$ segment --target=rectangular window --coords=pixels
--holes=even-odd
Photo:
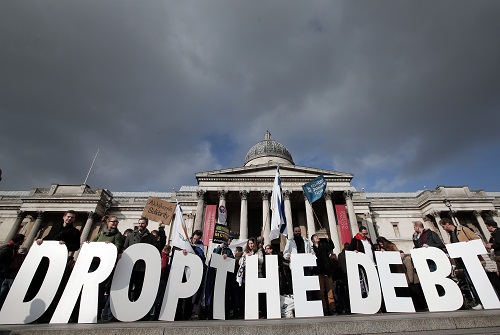
[[[393,229],[395,237],[399,238],[400,237],[399,224],[398,222],[391,222]]]

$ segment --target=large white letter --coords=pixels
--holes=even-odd
[[[439,249],[434,247],[412,249],[411,254],[414,265],[419,277],[420,281],[427,303],[430,312],[439,311],[453,311],[458,309],[462,306],[463,302],[462,294],[459,288],[453,280],[447,278],[451,271],[451,265],[449,260],[445,253]],[[427,262],[428,259],[434,261],[437,267],[436,271],[431,272]],[[442,296],[439,296],[435,285],[441,285],[446,293]]]
[[[266,293],[267,319],[277,318],[281,318],[279,287],[278,264],[277,255],[266,255],[266,278],[258,278],[258,257],[255,255],[251,256],[247,256],[245,268],[245,319],[259,319],[258,306],[258,297],[259,293]]]
[[[159,320],[174,321],[177,306],[179,298],[187,298],[193,296],[199,288],[203,277],[203,264],[201,259],[197,255],[190,253],[185,255],[180,251],[176,251],[172,261],[172,263],[162,306],[160,313]],[[186,282],[182,282],[186,267],[188,267],[190,272]]]
[[[75,305],[81,292],[81,296],[78,323],[96,323],[97,319],[99,284],[107,278],[113,269],[116,260],[117,250],[116,245],[102,242],[83,243],[76,263],[56,309],[51,319],[50,323],[67,323]],[[98,257],[100,261],[98,268],[94,271],[90,273],[88,272],[91,264],[94,257]]]
[[[383,293],[384,301],[387,312],[415,312],[415,310],[411,297],[397,297],[394,288],[397,287],[408,287],[405,273],[392,273],[390,267],[391,264],[402,265],[402,260],[398,251],[387,251],[383,252],[377,251],[375,253],[381,288]]]
[[[464,264],[476,291],[479,296],[481,303],[485,309],[493,309],[500,308],[500,302],[477,256],[477,255],[488,254],[481,240],[478,239],[473,241],[456,243],[446,245],[448,251],[451,258],[462,258]]]
[[[135,321],[145,316],[151,308],[155,301],[158,290],[161,268],[161,259],[158,250],[152,245],[145,243],[138,243],[132,245],[125,250],[117,264],[113,278],[110,294],[110,306],[113,314],[119,321]],[[134,264],[139,260],[144,260],[146,264],[143,288],[139,298],[132,303],[129,298],[129,284]]]
[[[378,312],[380,308],[382,299],[381,290],[377,271],[373,262],[366,254],[358,252],[346,251],[346,260],[348,280],[350,304],[351,304],[351,312],[363,314],[374,314]],[[363,298],[361,289],[360,280],[359,265],[364,269],[368,286],[368,294],[366,298]]]
[[[234,272],[235,262],[235,258],[228,258],[224,259],[223,255],[216,254],[212,254],[211,263],[211,267],[217,269],[216,273],[215,282],[214,294],[213,301],[213,318],[216,319],[225,320],[225,292],[226,284],[227,272]]]
[[[51,303],[57,291],[66,267],[68,254],[66,245],[61,244],[57,241],[46,241],[39,245],[34,243],[20,269],[5,301],[0,316],[0,324],[19,324],[32,322],[39,318],[47,309]],[[43,257],[49,258],[49,266],[46,275],[38,293],[31,301],[23,302],[25,296],[36,271]]]
[[[292,277],[292,283],[294,296],[295,314],[298,317],[302,317],[323,316],[322,302],[318,300],[311,301],[307,301],[306,291],[320,290],[319,281],[318,276],[304,276],[304,267],[312,267],[316,266],[316,257],[311,254],[292,254],[291,256],[290,265]]]

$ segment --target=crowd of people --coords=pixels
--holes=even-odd
[[[363,252],[376,264],[375,251],[399,251],[403,262],[392,271],[404,273],[408,284],[408,288],[397,288],[398,296],[411,296],[417,311],[425,311],[427,307],[420,283],[410,255],[401,250],[392,242],[380,235],[373,244],[366,227],[361,226],[350,242],[343,245],[340,253],[334,254],[335,245],[328,236],[312,235],[310,240],[302,235],[301,227],[294,227],[292,236],[288,238],[282,253],[276,245],[270,244],[264,245],[263,237],[249,238],[244,246],[231,247],[232,238],[213,248],[212,253],[221,255],[225,259],[234,259],[234,272],[227,275],[225,294],[225,319],[243,318],[245,306],[245,274],[248,257],[256,256],[258,260],[258,278],[266,277],[266,255],[277,255],[280,296],[293,295],[292,278],[289,264],[293,254],[310,254],[316,257],[316,266],[304,268],[304,275],[316,275],[319,280],[319,291],[307,291],[307,300],[322,300],[324,316],[350,313],[345,251]],[[119,221],[116,216],[103,216],[102,226],[90,242],[111,243],[117,247],[119,261],[122,252],[132,245],[145,242],[156,247],[161,257],[161,275],[156,299],[151,309],[141,320],[158,320],[173,257],[178,253],[194,252],[204,264],[204,274],[202,284],[194,296],[179,300],[174,320],[209,319],[213,317],[213,299],[216,270],[206,262],[206,249],[202,241],[202,231],[196,229],[190,237],[191,250],[175,248],[167,244],[165,230],[161,224],[157,230],[148,231],[148,218],[140,217],[134,230],[128,229],[121,233],[118,227]],[[0,309],[27,253],[26,249],[21,247],[26,236],[19,234],[0,247]],[[76,251],[80,248],[80,231],[72,225],[78,213],[68,210],[63,216],[62,223],[54,225],[46,237],[35,240],[38,245],[49,240],[56,241],[67,246],[69,252]],[[492,236],[486,245],[497,265],[497,272],[488,276],[498,296],[500,289],[500,232],[495,221],[487,220],[486,225]],[[414,224],[413,244],[415,248],[436,247],[446,252],[446,248],[439,235],[417,220]],[[444,217],[439,223],[449,235],[451,243],[464,242],[481,238],[466,226],[456,225],[450,219]],[[460,259],[449,260],[453,265],[453,275],[464,284],[461,288],[469,290],[473,303],[470,307],[476,309],[482,308],[481,303],[463,263]],[[103,322],[116,320],[111,311],[109,298],[113,271],[108,279],[99,285],[99,319]],[[129,300],[136,301],[141,294],[146,267],[144,261],[139,261],[134,265],[129,286]],[[68,265],[59,289],[53,302],[38,322],[48,322],[69,278],[74,261],[68,256]],[[33,282],[26,295],[26,302],[35,296],[43,280],[48,263],[42,262],[35,274]],[[359,277],[362,295],[366,297],[369,293],[365,271],[360,266]],[[259,317],[266,318],[266,303],[265,294],[259,294]],[[78,312],[76,307],[71,321],[76,321]],[[99,261],[91,265],[90,272],[98,267]],[[433,272],[437,266],[430,261],[429,268]]]

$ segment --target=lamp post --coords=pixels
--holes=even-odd
[[[458,226],[460,226],[460,224],[458,220],[456,218],[452,209],[452,205],[450,201],[448,199],[444,199],[443,202],[448,209],[449,209],[452,221]]]

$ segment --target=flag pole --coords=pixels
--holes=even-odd
[[[176,206],[180,206],[179,202],[177,198],[177,192],[174,187],[173,189],[172,187],[173,194],[174,192],[176,202]],[[189,237],[189,235],[186,229],[188,227],[183,227],[183,229],[187,237]]]
[[[310,204],[311,206],[312,211],[314,215],[314,216],[318,222],[319,225],[322,230],[324,228],[321,223],[315,212],[313,207],[312,204]]]
[[[96,153],[92,163],[89,170],[87,175],[83,184],[86,184],[92,168],[94,164],[95,161],[100,149],[98,149]]]
[[[323,227],[313,207],[313,202],[317,200],[322,197],[326,187],[326,182],[322,174],[314,179],[310,182],[303,185],[302,186],[304,192],[308,202],[309,202],[312,211],[314,216],[318,222],[319,225],[322,230],[324,228]],[[321,185],[321,194],[318,198],[317,196],[318,194],[317,190],[319,185],[320,187]],[[311,192],[315,192],[313,193],[314,197],[314,199],[311,203],[311,199],[309,195]],[[314,182],[316,183],[311,186],[307,186],[313,183]],[[321,184],[318,183],[321,181]]]
[[[268,201],[269,208],[266,215],[266,218],[263,224],[262,235],[263,239],[264,238],[265,230],[265,226],[269,217],[269,213],[272,212],[272,208],[271,210],[272,204],[272,199],[273,195],[271,190],[270,196],[269,203]],[[277,165],[277,170],[279,175],[279,162]],[[274,187],[274,178],[273,180],[273,189]],[[270,228],[271,231],[271,226]],[[271,223],[269,224],[271,225]]]
[[[172,190],[175,196],[176,203],[178,203],[177,195],[177,191],[174,189],[176,188],[172,188]]]

